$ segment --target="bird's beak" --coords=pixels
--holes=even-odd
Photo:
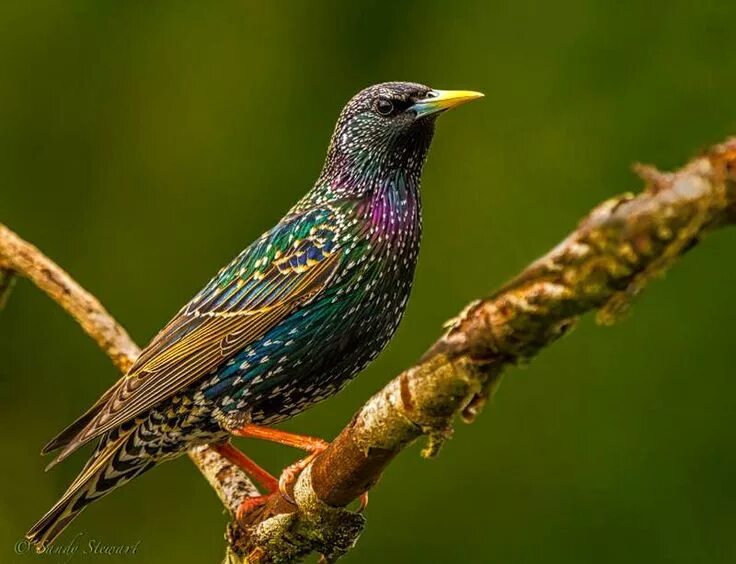
[[[416,112],[417,117],[421,117],[432,114],[444,111],[473,100],[484,97],[484,94],[479,92],[462,90],[431,90],[424,99],[417,101],[410,109]]]

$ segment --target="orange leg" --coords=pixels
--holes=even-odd
[[[255,496],[245,498],[236,511],[236,517],[239,521],[252,510],[264,504],[270,496],[279,491],[279,481],[267,471],[261,467],[239,450],[229,443],[219,443],[210,445],[215,451],[239,468],[265,490],[270,493],[266,495]]]
[[[325,449],[328,443],[322,439],[305,435],[301,435],[285,431],[248,423],[229,432],[240,437],[256,438],[289,446],[310,452],[320,452]]]
[[[275,492],[279,490],[279,481],[266,470],[261,467],[255,462],[231,444],[232,443],[220,443],[209,445],[218,453],[240,469],[259,484],[263,489],[270,493]]]
[[[321,452],[327,447],[328,443],[320,438],[297,434],[254,424],[246,424],[241,427],[231,430],[232,434],[242,437],[255,438],[270,441],[300,449],[309,452],[309,456],[287,467],[282,473],[278,482],[278,489],[287,500],[292,500],[289,492],[302,470]]]
[[[328,443],[322,439],[248,423],[238,428],[229,430],[234,436],[260,439],[304,450],[310,453],[307,457],[300,460],[284,469],[279,479],[277,480],[241,453],[232,447],[241,456],[247,459],[251,465],[276,482],[276,489],[271,489],[273,483],[269,481],[268,492],[279,491],[287,500],[292,501],[290,491],[298,476],[315,457],[327,448]],[[364,493],[360,498],[360,512],[368,505],[368,494]],[[243,470],[261,483],[260,479],[248,470]],[[251,498],[254,502],[259,498]],[[245,504],[252,500],[246,500]]]

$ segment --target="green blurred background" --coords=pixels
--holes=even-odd
[[[487,294],[557,242],[597,202],[641,184],[628,170],[637,159],[670,168],[736,131],[734,32],[736,5],[732,2],[439,2],[124,2],[56,0],[0,4],[0,220],[37,244],[98,297],[143,345],[216,270],[277,219],[309,186],[318,173],[337,112],[357,89],[384,80],[412,80],[446,88],[484,90],[486,99],[441,118],[424,177],[425,238],[412,299],[402,326],[388,350],[343,394],[286,424],[286,428],[331,438],[371,394],[416,359],[439,334],[441,324],[471,299]],[[736,562],[736,381],[733,368],[736,232],[715,234],[642,297],[627,320],[612,328],[598,329],[590,319],[526,368],[509,374],[494,402],[473,427],[461,426],[435,462],[421,460],[416,446],[398,458],[372,493],[367,529],[347,562],[501,562],[505,563]],[[20,283],[0,319],[0,414],[3,454],[0,470],[0,562],[31,561],[37,557],[14,554],[14,543],[62,492],[82,464],[86,451],[45,475],[39,446],[79,414],[118,376],[108,360],[58,307],[26,283]],[[219,562],[225,517],[215,496],[186,459],[180,459],[146,475],[84,513],[60,542],[82,536],[115,545],[141,541],[137,562]],[[289,449],[244,440],[240,445],[275,473],[298,455]]]

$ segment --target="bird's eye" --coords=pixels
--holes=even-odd
[[[377,112],[381,115],[386,116],[390,115],[394,110],[394,106],[392,102],[385,98],[378,98],[375,103],[375,108]]]

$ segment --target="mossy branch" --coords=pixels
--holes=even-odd
[[[428,438],[423,456],[436,456],[457,415],[472,422],[496,387],[505,367],[530,360],[543,348],[567,333],[581,314],[596,310],[600,323],[611,323],[624,313],[638,293],[711,230],[736,222],[736,139],[730,139],[673,173],[661,173],[650,167],[636,167],[647,188],[636,196],[628,194],[606,201],[591,212],[566,239],[491,297],[473,302],[448,324],[447,331],[427,352],[417,365],[397,376],[365,404],[324,452],[317,456],[296,481],[293,494],[296,505],[275,494],[268,503],[229,527],[227,562],[290,562],[317,551],[327,560],[335,560],[353,546],[364,525],[364,518],[343,508],[373,486],[392,459],[410,443],[425,434]],[[34,248],[0,226],[0,304],[11,272],[26,276],[62,305],[112,358],[118,367],[125,370],[138,350],[100,304]],[[242,499],[255,491],[242,474],[205,446],[189,453],[232,514]]]

